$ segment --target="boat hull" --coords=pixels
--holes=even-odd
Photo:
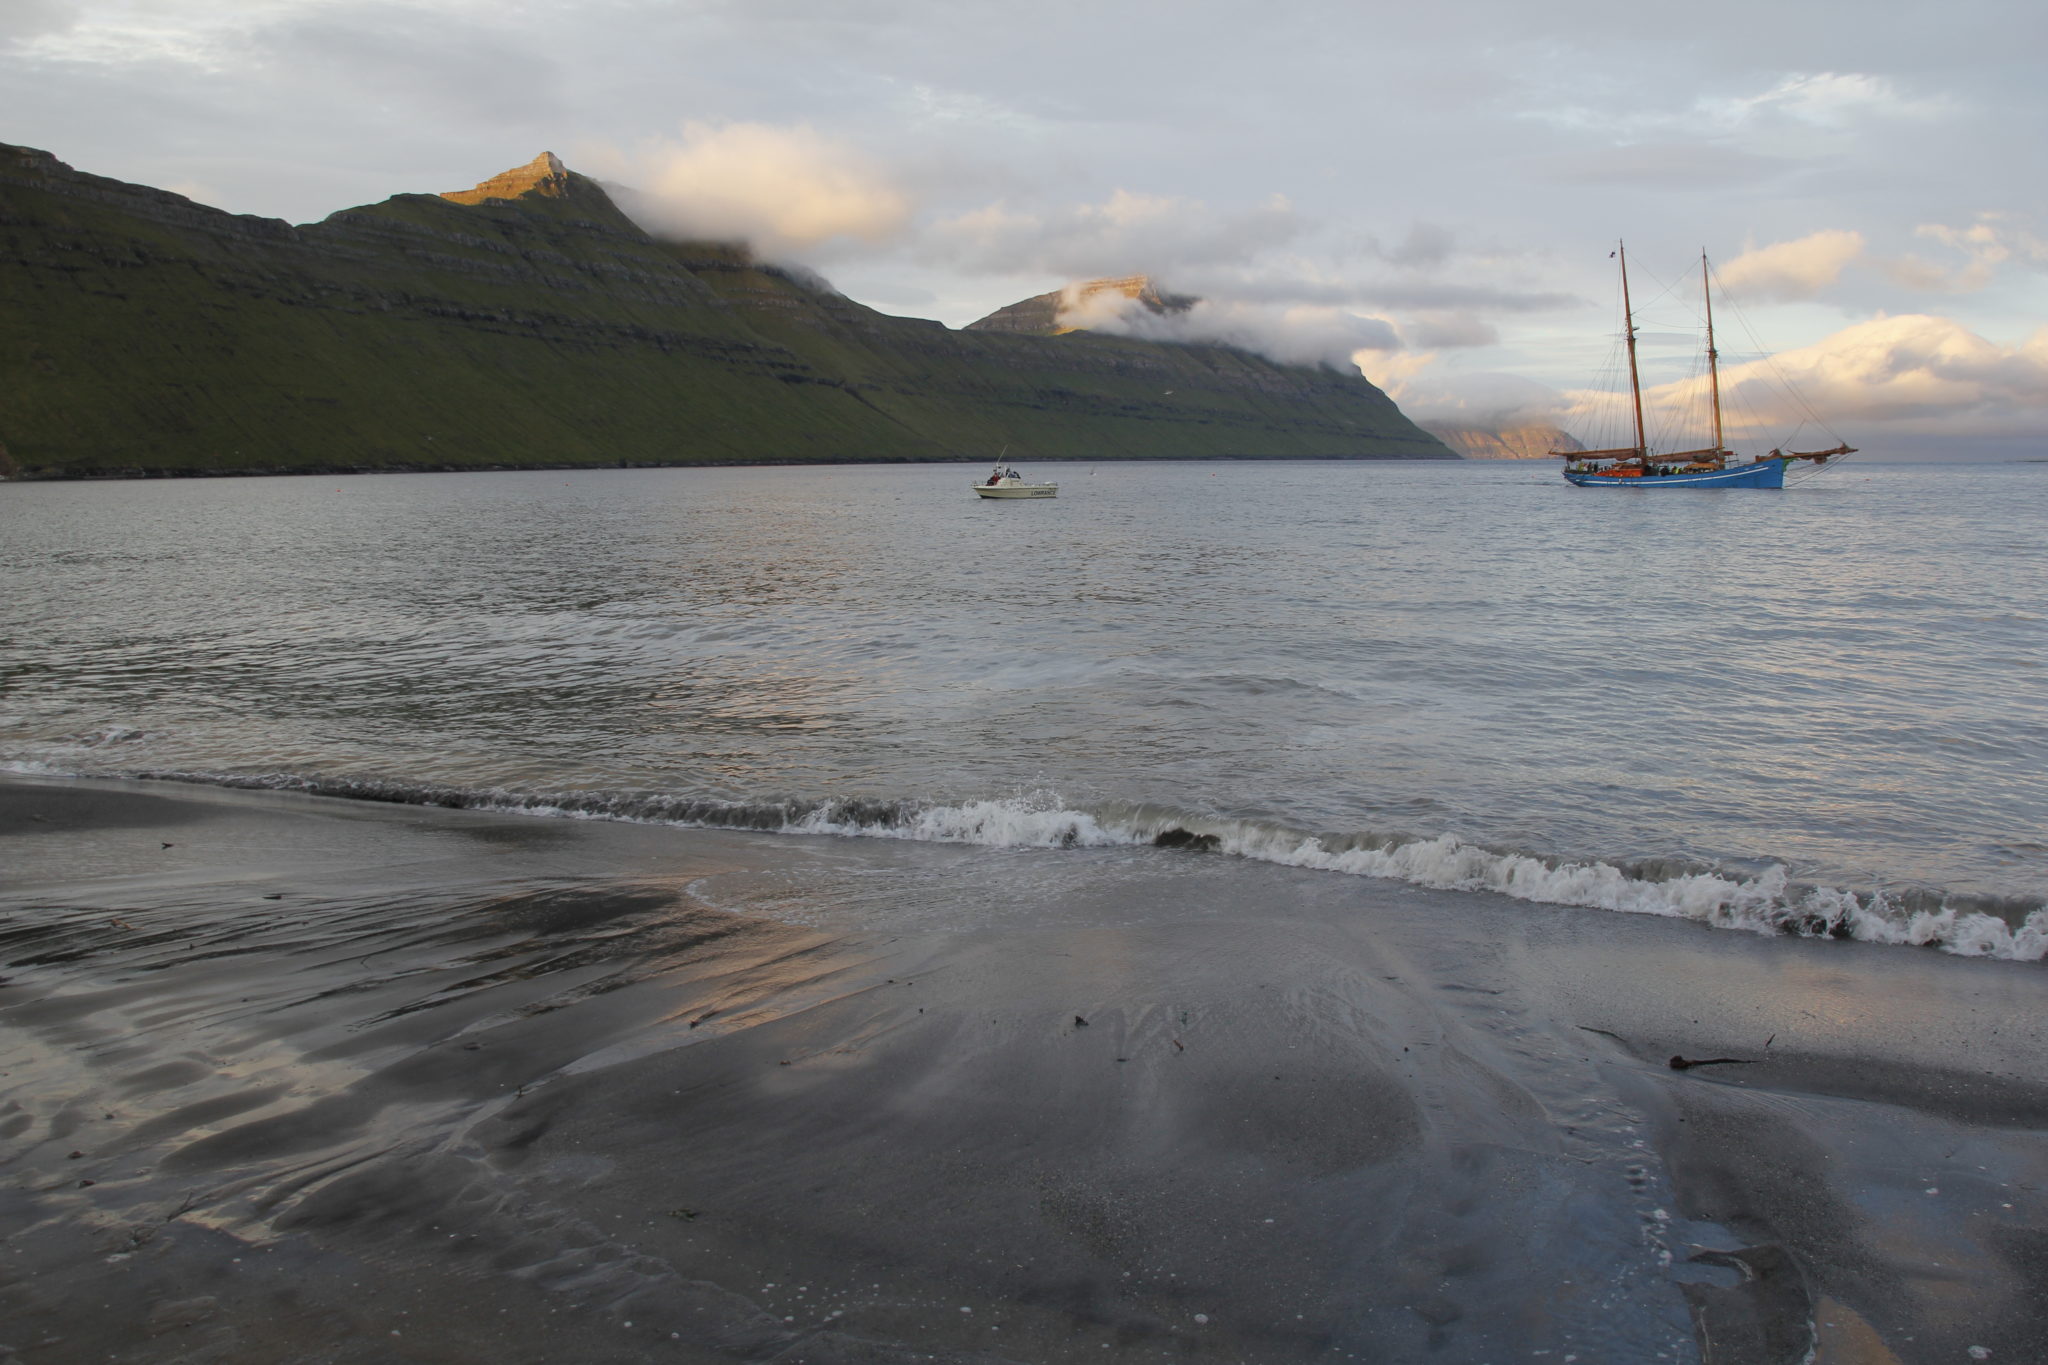
[[[979,484],[975,485],[975,492],[982,498],[991,499],[1046,498],[1056,497],[1058,484],[1028,484],[1006,483],[994,486]]]
[[[1734,466],[1721,470],[1641,476],[1620,476],[1565,470],[1564,477],[1576,486],[1648,489],[1679,488],[1780,488],[1784,487],[1785,461],[1778,459],[1767,459],[1753,463]]]

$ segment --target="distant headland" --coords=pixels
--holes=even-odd
[[[1509,420],[1483,425],[1442,421],[1424,421],[1419,425],[1463,456],[1476,459],[1548,459],[1564,453],[1586,449],[1578,438],[1553,423],[1535,420]]]
[[[1156,458],[1457,459],[1356,372],[1286,365],[1223,345],[1179,345],[1059,328],[1045,298],[1016,304],[967,329],[879,313],[732,244],[660,240],[642,229],[600,185],[547,153],[463,192],[398,195],[303,226],[211,209],[172,193],[77,172],[47,152],[0,144],[0,476],[54,478],[589,466],[926,461],[984,458],[1007,446],[1012,460]]]

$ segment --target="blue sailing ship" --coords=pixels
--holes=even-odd
[[[1625,244],[1618,244],[1628,371],[1633,412],[1635,443],[1631,446],[1552,453],[1568,460],[1563,477],[1576,486],[1631,488],[1783,488],[1788,464],[1807,460],[1818,466],[1856,451],[1844,442],[1827,450],[1803,452],[1776,450],[1743,462],[1725,445],[1718,373],[1718,353],[1714,345],[1710,273],[1704,251],[1701,257],[1701,279],[1706,308],[1706,357],[1712,408],[1713,444],[1706,448],[1659,453],[1652,451],[1646,438],[1637,356],[1637,335],[1627,277]]]

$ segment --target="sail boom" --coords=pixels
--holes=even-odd
[[[1551,455],[1571,459],[1621,457],[1641,457],[1645,452],[1639,447],[1620,447],[1591,450],[1567,451],[1550,451]]]

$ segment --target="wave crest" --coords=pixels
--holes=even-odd
[[[652,792],[531,793],[425,785],[388,779],[152,771],[133,776],[248,789],[289,790],[324,796],[532,815],[809,835],[880,838],[1012,848],[1068,849],[1150,845],[1226,854],[1286,866],[1395,880],[1430,889],[1489,892],[1528,902],[1685,919],[1719,928],[1928,947],[1963,956],[2035,962],[2048,956],[2048,907],[2006,907],[2003,915],[1950,897],[1928,906],[1907,897],[1796,883],[1779,866],[1750,877],[1717,870],[1631,869],[1601,860],[1570,860],[1488,848],[1447,834],[1428,838],[1367,832],[1344,836],[1309,833],[1269,821],[1200,815],[1163,806],[1107,804],[1094,810],[1070,807],[1052,790],[953,803],[865,798],[737,800]],[[6,764],[9,771],[47,773],[42,764]]]

